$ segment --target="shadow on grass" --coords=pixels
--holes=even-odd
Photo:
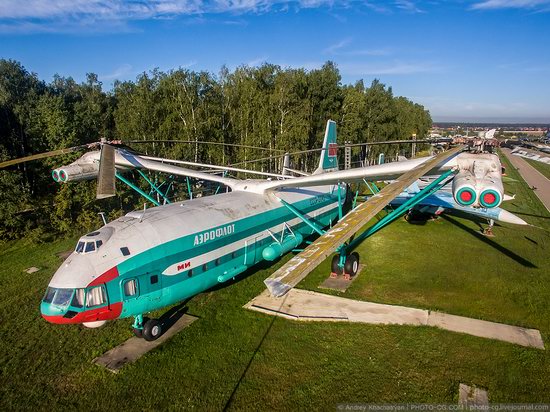
[[[162,326],[163,334],[173,326],[182,316],[188,312],[188,307],[186,306],[190,299],[188,299],[173,307],[158,318]]]
[[[536,218],[545,219],[550,219],[550,217],[546,216],[544,216],[532,214],[518,212],[514,212],[514,214],[525,216],[536,217]]]
[[[538,268],[533,263],[522,257],[518,255],[512,251],[500,245],[491,239],[485,236],[481,233],[475,230],[470,228],[456,220],[448,216],[444,215],[442,217],[449,222],[454,225],[470,233],[477,238],[487,244],[504,254],[523,266],[531,268]]]

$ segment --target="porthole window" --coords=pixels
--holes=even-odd
[[[205,273],[208,269],[208,266],[206,262],[204,265],[203,263],[202,269]]]
[[[124,293],[126,297],[129,297],[136,296],[138,293],[137,279],[130,279],[124,283]]]
[[[219,266],[221,262],[221,258],[217,258],[215,261],[215,265],[218,266]]]
[[[77,308],[81,308],[84,306],[85,290],[86,289],[76,289],[71,305],[72,306]]]
[[[236,258],[237,256],[237,251],[233,251],[231,255],[232,259]]]
[[[187,277],[192,277],[193,275],[193,270],[191,270],[193,269],[189,270],[187,274],[189,276]]]
[[[88,307],[92,307],[101,305],[105,303],[106,303],[106,297],[105,290],[103,286],[98,286],[92,288],[88,290],[86,297],[86,306]]]

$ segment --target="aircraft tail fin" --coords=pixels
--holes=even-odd
[[[338,170],[337,146],[336,139],[337,141],[336,124],[333,120],[328,120],[325,132],[324,140],[320,158],[319,165],[314,174],[318,174],[333,171]]]

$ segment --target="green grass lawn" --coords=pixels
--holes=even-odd
[[[261,268],[239,281],[218,290],[198,296],[188,303],[190,313],[200,318],[188,328],[116,375],[92,364],[91,360],[131,336],[130,319],[112,322],[97,330],[47,324],[39,315],[39,303],[50,278],[60,262],[54,253],[71,248],[76,239],[66,239],[45,245],[33,245],[22,241],[4,244],[0,250],[0,400],[0,409],[139,410],[180,409],[221,410],[227,405],[233,410],[333,410],[339,402],[393,403],[398,402],[457,402],[459,382],[487,387],[491,402],[550,402],[550,352],[426,327],[394,326],[337,323],[295,322],[246,310],[241,307],[264,289],[263,280],[290,256],[273,266]],[[478,235],[478,224],[452,216],[420,226],[397,221],[359,246],[365,269],[344,296],[366,300],[415,306],[540,329],[546,343],[550,338],[550,216],[512,168],[507,167],[511,177],[519,181],[507,185],[507,192],[517,194],[517,199],[505,206],[532,224],[544,228],[500,226],[495,228],[496,237],[488,239]],[[299,286],[315,290],[328,274],[328,260]],[[30,276],[22,271],[31,265],[43,268]]]
[[[525,159],[526,161],[541,173],[547,178],[550,179],[550,165],[538,161],[527,159]]]

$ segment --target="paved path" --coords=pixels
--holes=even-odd
[[[526,160],[519,156],[512,155],[510,149],[506,148],[502,148],[502,151],[507,158],[518,171],[530,187],[534,187],[538,188],[534,192],[548,210],[550,212],[550,180],[529,164]]]
[[[299,289],[291,289],[285,296],[278,298],[273,296],[266,290],[244,306],[245,308],[269,314],[299,321],[318,321],[351,322],[374,324],[391,324],[425,326],[432,326],[451,331],[468,334],[485,338],[500,340],[524,346],[544,349],[544,344],[540,332],[535,329],[528,329],[509,325],[414,308],[361,301]]]
[[[142,338],[133,337],[116,347],[110,350],[101,356],[93,360],[93,362],[108,369],[112,372],[117,373],[125,365],[136,361],[145,354],[163,343],[198,319],[192,315],[184,314],[172,325],[155,341],[147,341]]]

